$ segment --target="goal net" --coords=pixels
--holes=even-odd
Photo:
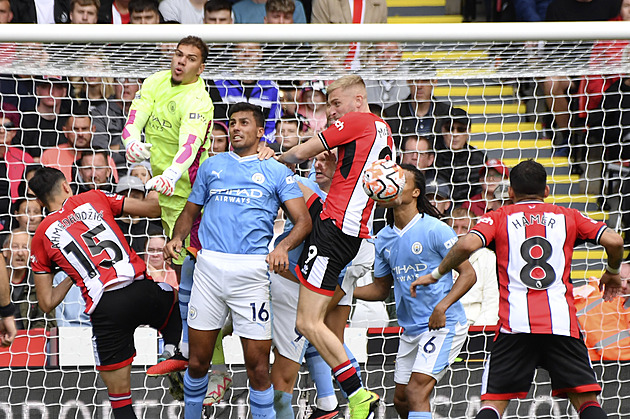
[[[39,161],[61,168],[75,181],[115,190],[126,174],[142,176],[150,167],[131,169],[120,150],[120,137],[128,108],[143,78],[168,67],[176,41],[188,35],[198,35],[208,42],[210,52],[203,75],[215,104],[214,153],[223,151],[220,141],[229,104],[244,100],[262,106],[266,114],[265,139],[280,152],[311,137],[326,126],[325,88],[330,81],[352,72],[365,78],[371,110],[382,115],[392,128],[401,161],[418,165],[447,188],[433,187],[447,215],[458,221],[469,214],[455,209],[470,200],[470,210],[483,211],[502,204],[506,169],[530,157],[546,166],[551,193],[547,201],[574,208],[624,234],[630,225],[630,145],[630,48],[630,30],[624,22],[601,23],[410,25],[264,25],[204,25],[96,27],[1,25],[0,34],[0,97],[4,164],[0,166],[0,220],[4,253],[12,281],[12,299],[20,308],[20,334],[11,348],[0,351],[0,418],[109,418],[111,414],[107,392],[94,367],[88,318],[81,317],[80,295],[69,296],[56,312],[45,315],[37,307],[33,283],[26,267],[28,239],[21,241],[17,229],[33,230],[41,220],[41,209],[27,194],[25,180]],[[603,248],[581,243],[575,253],[571,272],[581,322],[597,376],[603,387],[602,406],[612,419],[630,415],[630,309],[622,303],[602,303],[591,276],[599,278],[606,262]],[[345,339],[361,365],[364,383],[384,399],[377,418],[398,417],[393,405],[395,356],[400,332],[392,298],[382,303],[355,302]],[[480,406],[481,374],[492,344],[494,316],[476,317],[461,355],[436,386],[432,402],[434,418],[472,418]],[[132,394],[137,415],[144,418],[183,418],[183,403],[173,400],[167,379],[146,377],[146,368],[155,363],[162,345],[156,332],[141,328],[135,337],[138,354],[132,370]],[[240,418],[249,415],[246,377],[238,338],[228,336],[224,341],[227,368],[233,375],[233,383],[224,400],[206,410],[207,417]],[[527,399],[511,402],[505,417],[578,418],[566,400],[552,398],[549,375],[539,369]],[[170,275],[158,255],[159,220],[126,220],[122,224],[134,247],[161,278]],[[304,366],[297,380],[292,403],[297,418],[307,418],[314,407],[315,388]],[[80,165],[73,159],[101,146],[110,149],[111,160],[101,166]],[[76,121],[90,114],[93,134],[86,133]],[[469,306],[486,309],[484,291],[480,290]],[[303,176],[315,176],[307,163],[296,168]],[[375,229],[384,226],[383,212],[376,212]],[[58,150],[80,150],[69,161]],[[106,171],[104,180],[96,176],[92,166]],[[338,393],[340,404],[345,410],[345,399]]]

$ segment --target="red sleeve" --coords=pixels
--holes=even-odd
[[[579,211],[578,210],[572,209],[574,221],[576,225],[577,237],[581,239],[590,241],[595,243],[599,243],[599,239],[601,235],[607,226],[604,222],[599,222],[588,217]]]
[[[111,210],[115,218],[116,217],[121,216],[123,211],[124,201],[124,196],[119,195],[117,194],[98,191],[103,198],[105,199]]]
[[[329,150],[336,147],[353,141],[362,134],[367,127],[375,125],[373,124],[368,124],[361,113],[352,112],[345,115],[325,130],[319,134],[319,137],[326,149]]]
[[[30,260],[31,268],[34,273],[52,273],[52,265],[48,253],[46,252],[46,248],[51,248],[51,245],[45,236],[43,229],[38,229],[33,237],[31,245],[31,255]]]
[[[494,241],[497,229],[498,219],[497,215],[499,211],[494,211],[489,213],[484,214],[478,221],[474,228],[470,232],[478,235],[482,240],[484,246],[488,246],[492,241]]]

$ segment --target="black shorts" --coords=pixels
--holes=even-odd
[[[321,220],[319,216],[313,218],[313,227],[310,236],[305,240],[304,247],[296,268],[296,275],[304,286],[320,294],[332,296],[338,283],[338,278],[343,269],[352,261],[357,254],[363,239],[345,234],[337,227],[332,219]]]
[[[565,336],[546,334],[509,334],[499,333],[492,349],[489,359],[486,363],[482,384],[482,400],[509,400],[515,398],[525,398],[530,390],[536,367],[541,367],[548,371],[551,379],[553,396],[566,398],[568,393],[600,392],[601,388],[597,381],[588,356],[588,351],[583,341],[569,336]]]
[[[174,291],[165,291],[158,283],[147,279],[135,281],[122,289],[104,292],[96,308],[91,316],[96,365],[97,370],[102,371],[116,370],[131,364],[135,355],[134,336],[135,329],[141,325],[148,325],[162,332],[167,341],[167,335],[174,337],[181,332],[181,320]]]

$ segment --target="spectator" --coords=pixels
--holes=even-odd
[[[384,113],[386,121],[390,126],[398,146],[400,146],[401,136],[410,134],[425,135],[438,135],[441,131],[441,126],[445,117],[448,117],[451,108],[450,104],[438,101],[433,95],[434,86],[438,83],[436,79],[422,79],[420,80],[408,80],[410,95],[403,101],[395,104],[385,109]],[[436,69],[433,63],[429,60],[425,60],[423,65],[428,73],[432,74],[436,74]]]
[[[204,24],[232,24],[234,23],[232,15],[232,3],[228,0],[210,0],[206,2],[204,9]]]
[[[13,13],[11,9],[11,4],[10,0],[0,0],[0,24],[4,24],[11,23],[13,19]]]
[[[15,220],[15,228],[25,231],[32,235],[34,234],[37,228],[43,219],[42,207],[37,200],[30,198],[23,198],[15,202],[13,213],[13,216]]]
[[[453,186],[451,198],[456,205],[468,200],[472,196],[480,192],[481,188],[477,183],[479,170],[483,165],[485,160],[485,154],[469,144],[470,119],[464,110],[457,108],[451,108],[450,117],[441,127],[442,141],[436,139],[436,147],[437,151],[436,164],[438,175],[449,181]]]
[[[177,22],[183,24],[201,24],[204,20],[204,5],[207,0],[163,0],[159,5],[159,10],[166,22]]]
[[[261,107],[265,118],[265,132],[263,138],[267,143],[273,143],[275,139],[275,128],[276,122],[281,116],[281,106],[279,98],[279,90],[278,86],[274,81],[266,80],[216,80],[215,84],[222,99],[228,106],[235,103],[244,102],[249,102]],[[262,48],[260,44],[256,43],[239,43],[234,45],[234,50],[236,65],[245,70],[255,72],[262,58]]]
[[[234,23],[240,24],[244,23],[259,24],[265,23],[266,7],[267,0],[242,0],[233,5],[232,9],[234,17]],[[298,0],[280,0],[282,3],[293,2],[295,6],[292,23],[306,23],[306,17],[302,3]]]
[[[130,24],[130,0],[102,0],[101,3],[98,14],[98,23],[107,24]]]
[[[276,124],[276,136],[275,143],[280,146],[280,151],[284,152],[301,143],[300,134],[302,130],[302,121],[295,115],[285,114]]]
[[[265,4],[265,11],[264,24],[291,24],[295,22],[293,16],[296,10],[296,5],[294,0],[268,0]]]
[[[20,147],[11,145],[17,133],[17,129],[6,113],[0,112],[0,173],[3,173],[0,177],[0,214],[9,214],[10,205],[25,194],[19,189],[27,163],[33,163],[33,159],[29,154],[24,152]],[[9,220],[0,216],[0,224]]]
[[[100,6],[100,0],[71,0],[69,18],[71,24],[94,24],[98,23],[98,14]]]
[[[476,273],[477,281],[473,286],[460,300],[464,308],[469,325],[479,326],[496,325],[498,320],[499,292],[496,270],[496,254],[491,250],[485,247],[476,251],[470,256],[469,261]],[[455,231],[458,237],[465,236],[477,221],[475,214],[461,207],[453,210],[447,222]]]
[[[13,23],[34,23],[43,24],[66,23],[69,21],[67,0],[57,0],[44,2],[35,0],[10,0],[13,17]],[[63,7],[57,10],[63,3]]]
[[[165,262],[163,250],[166,243],[165,237],[162,232],[161,234],[151,234],[146,242],[146,252],[144,257],[147,268],[147,273],[154,281],[166,283],[175,289],[179,289],[175,271]]]
[[[226,124],[220,121],[213,121],[213,128],[211,134],[211,144],[209,152],[211,156],[215,155],[219,153],[229,151],[228,128]]]
[[[380,78],[377,80],[366,80],[366,84],[369,103],[378,105],[383,109],[390,107],[403,101],[410,95],[410,90],[408,85],[405,81],[399,80],[389,80]],[[395,42],[380,42],[374,44],[373,49],[368,52],[368,66],[375,71],[385,73],[397,69],[400,65],[402,54],[402,49],[399,43]]]
[[[66,139],[62,134],[62,128],[67,118],[61,114],[62,102],[67,99],[68,85],[66,78],[61,76],[35,76],[35,93],[37,97],[37,104],[35,108],[24,113],[22,118],[21,125],[22,130],[21,135],[14,138],[14,144],[21,144],[27,152],[33,157],[35,161],[39,161],[42,151],[65,143]]]
[[[70,184],[74,194],[85,192],[93,189],[97,189],[113,193],[115,182],[113,174],[116,171],[108,164],[109,154],[107,150],[99,149],[82,153],[81,157],[76,162],[73,168],[73,183]]]
[[[323,131],[327,126],[327,100],[325,84],[321,81],[312,81],[304,84],[298,94],[297,101],[298,105],[297,109],[297,113],[307,118],[310,128],[317,132]]]
[[[154,225],[147,218],[128,215],[121,217],[116,220],[117,225],[119,226],[131,248],[137,253],[141,255],[146,251],[147,239],[150,233],[157,231],[163,234],[161,228]],[[139,177],[133,176],[123,176],[118,183],[115,190],[117,194],[127,197],[144,200],[145,196],[145,185]],[[158,192],[152,191],[148,193],[156,194]]]
[[[29,266],[29,262],[31,238],[30,234],[24,230],[14,229],[5,239],[3,247],[3,255],[7,263],[7,270],[11,283],[11,300],[16,306],[16,326],[18,330],[23,330],[35,328],[44,328],[49,329],[56,326],[52,316],[45,313],[39,308],[35,287],[33,273]]]
[[[545,20],[546,13],[551,0],[515,0],[513,2],[516,21],[536,22]]]
[[[449,185],[440,178],[437,178],[426,183],[426,192],[425,194],[430,203],[435,207],[442,216],[448,215],[452,208],[451,193]]]
[[[129,168],[129,176],[133,176],[137,177],[141,180],[143,184],[147,184],[148,180],[152,178],[152,169],[149,161],[146,160],[141,162],[131,164]]]
[[[404,136],[401,147],[402,153],[401,164],[410,164],[422,171],[427,182],[428,182],[436,178],[436,171],[434,166],[435,156],[435,152],[433,149],[433,140],[428,136],[412,135]]]
[[[55,309],[55,314],[56,322],[58,327],[91,327],[90,317],[85,312],[85,302],[81,294],[80,288],[75,284],[70,289],[61,303]],[[68,276],[65,272],[61,271],[54,275],[53,282],[54,286],[58,285]]]
[[[75,163],[86,151],[94,149],[104,149],[108,145],[102,141],[97,143],[93,142],[94,136],[94,128],[91,117],[87,115],[71,115],[66,121],[62,128],[67,141],[58,147],[46,150],[42,155],[40,161],[42,165],[56,168],[62,171],[70,183],[72,180],[72,170]],[[109,156],[109,164],[112,169],[116,169],[116,165],[113,159]],[[117,180],[117,173],[113,170],[115,177]]]
[[[331,23],[340,24],[363,23],[387,23],[387,18],[388,14],[386,1],[380,0],[362,0],[360,6],[357,8],[357,2],[352,3],[346,2],[340,2],[336,0],[315,0],[313,5],[311,23]]]
[[[495,196],[495,192],[500,184],[507,182],[509,177],[509,168],[503,164],[501,160],[495,159],[488,159],[479,171],[479,183],[481,186],[481,192],[471,197],[469,201],[463,203],[462,207],[471,211],[476,216],[480,216],[491,210],[494,210],[494,203],[498,200]]]
[[[131,0],[129,3],[129,23],[134,24],[157,24],[161,23],[161,16],[158,7],[158,3],[154,0]]]

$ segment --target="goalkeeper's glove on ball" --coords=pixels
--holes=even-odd
[[[172,167],[168,167],[161,175],[156,176],[152,178],[146,183],[145,188],[149,190],[153,189],[166,196],[172,196],[174,192],[176,183],[180,178],[182,174],[180,171]]]
[[[127,144],[126,149],[126,159],[131,163],[141,162],[141,161],[150,159],[150,149],[152,144],[148,143],[144,143],[137,140],[133,140]]]

